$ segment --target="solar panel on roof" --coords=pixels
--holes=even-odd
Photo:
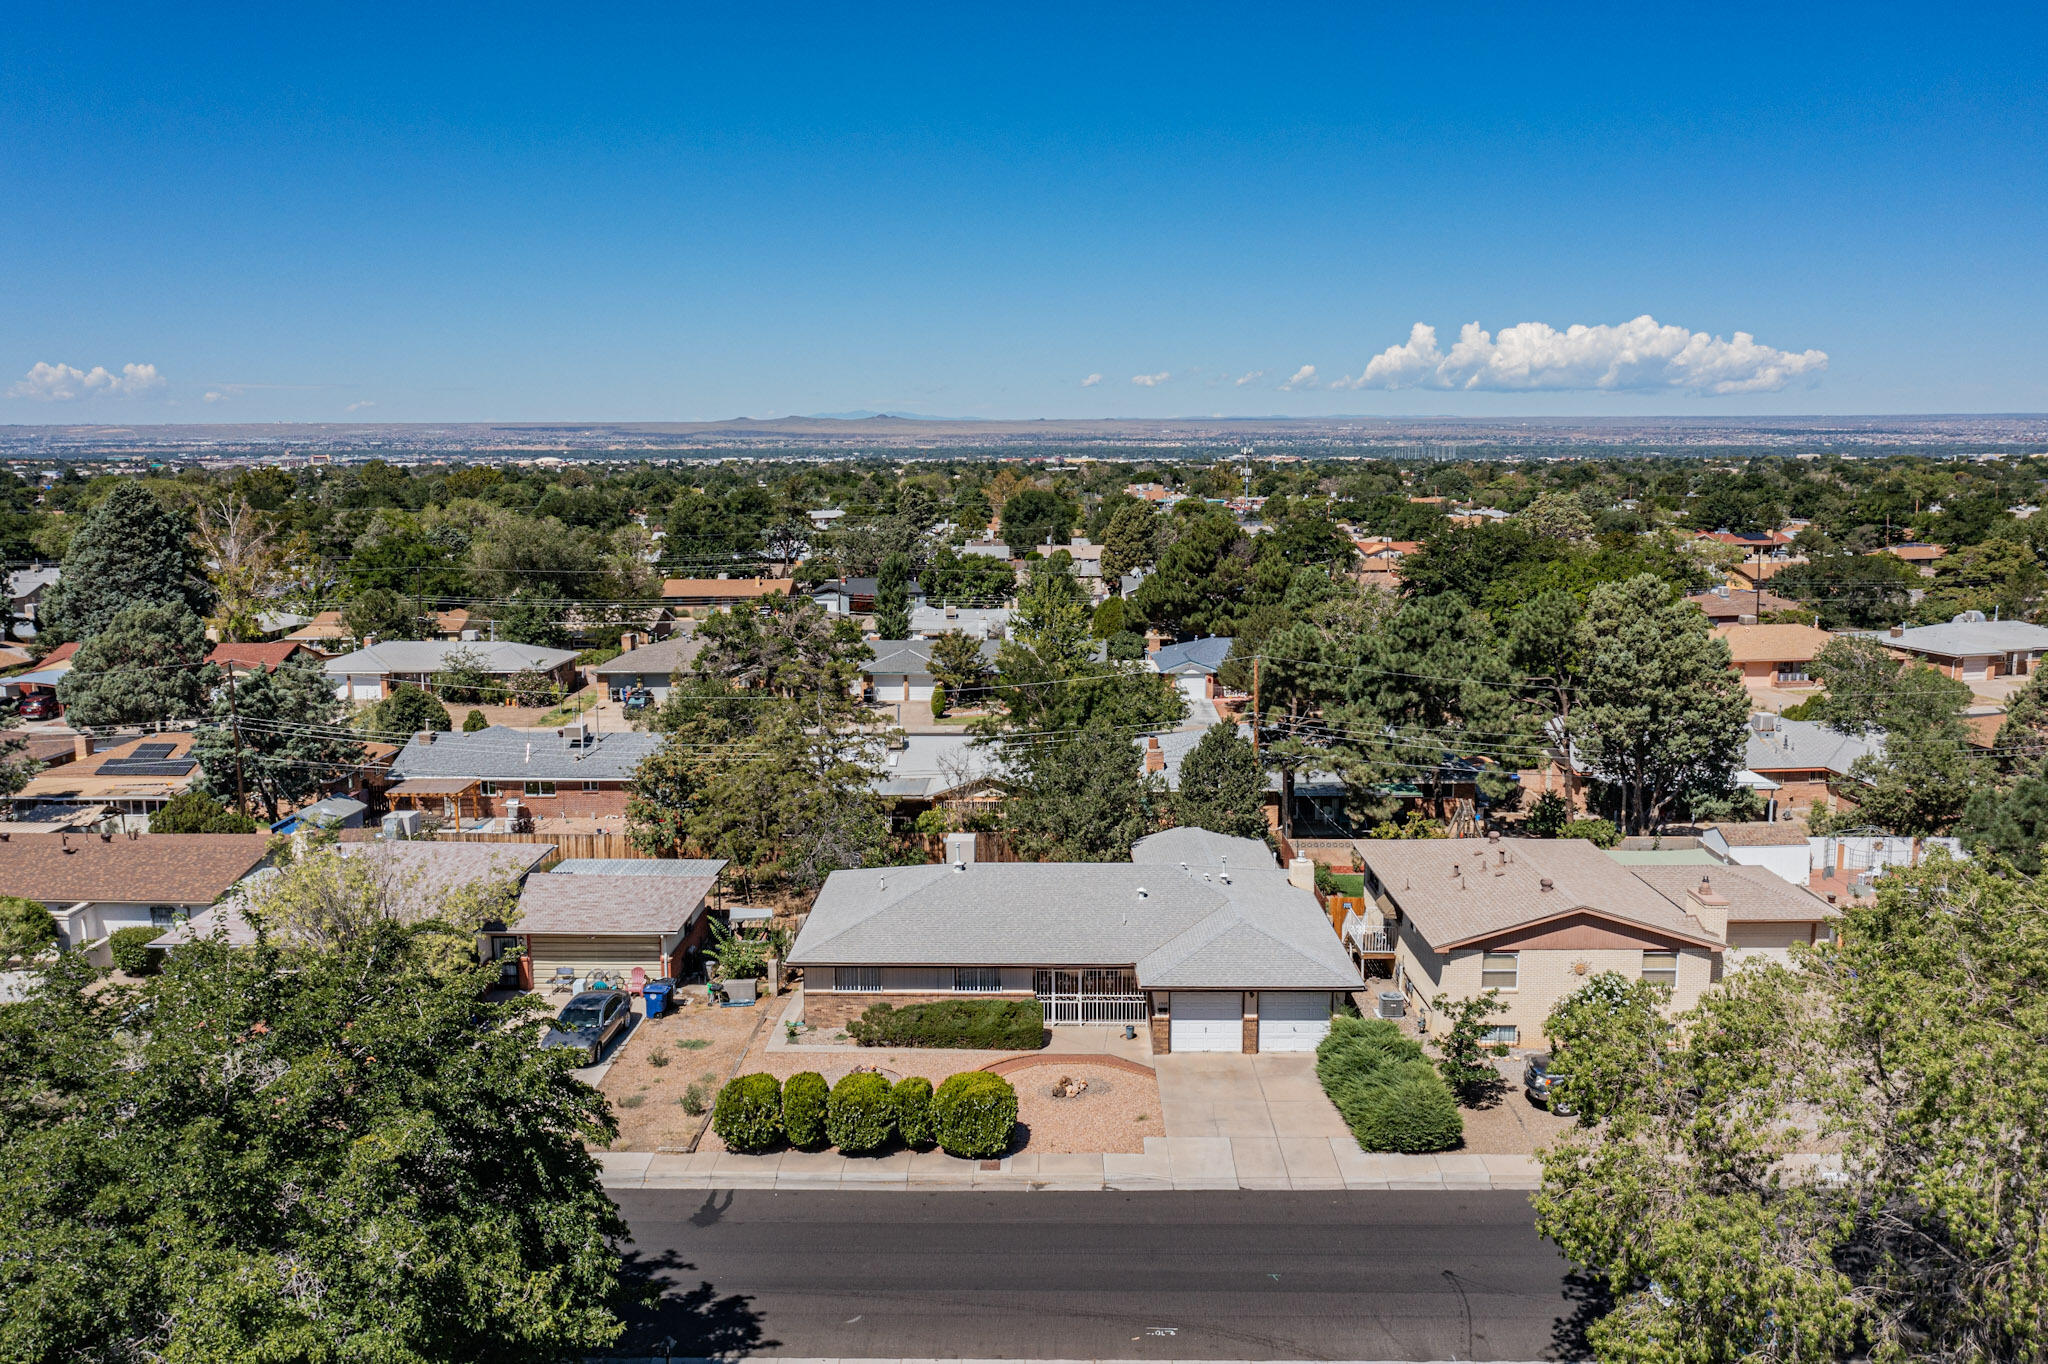
[[[174,743],[152,743],[139,744],[129,755],[115,761],[164,761],[177,749]]]
[[[189,759],[158,761],[125,758],[102,763],[98,769],[98,774],[104,776],[181,776],[189,774],[197,765],[196,761]]]

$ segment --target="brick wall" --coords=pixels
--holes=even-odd
[[[961,994],[948,992],[840,992],[815,989],[807,985],[805,990],[804,1020],[811,1028],[826,1031],[842,1029],[876,1003],[887,1003],[899,1008],[909,1005],[965,999],[1029,1000],[1036,997],[1028,992],[1017,992]]]
[[[1170,1054],[1170,1020],[1167,1016],[1155,1013],[1149,1020],[1150,1035],[1152,1051],[1156,1055]]]
[[[1259,1034],[1258,993],[1254,991],[1245,991],[1242,996],[1245,1010],[1241,1026],[1241,1053],[1246,1054],[1256,1054],[1259,1049]]]

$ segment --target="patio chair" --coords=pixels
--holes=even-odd
[[[574,967],[563,966],[555,968],[551,989],[552,994],[575,993],[576,979]]]
[[[631,996],[642,996],[648,977],[643,967],[636,966],[631,969],[628,989]]]

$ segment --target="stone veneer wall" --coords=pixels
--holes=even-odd
[[[815,990],[806,986],[804,1002],[804,1021],[813,1029],[827,1031],[843,1029],[875,1003],[887,1003],[899,1008],[907,1005],[958,1000],[1031,1000],[1036,996],[1029,992],[974,993],[966,994],[947,992],[840,992]]]

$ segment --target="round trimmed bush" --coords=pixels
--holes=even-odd
[[[771,1148],[783,1135],[782,1100],[781,1088],[774,1076],[764,1073],[752,1073],[735,1078],[720,1090],[713,1109],[712,1128],[729,1149],[744,1153],[757,1153]]]
[[[935,1141],[933,1102],[933,1088],[930,1081],[920,1076],[910,1076],[899,1082],[891,1092],[898,1132],[906,1145],[919,1150],[929,1149]]]
[[[830,1090],[822,1075],[816,1072],[804,1072],[791,1076],[783,1085],[782,1114],[785,1133],[790,1143],[800,1149],[813,1150],[823,1147],[827,1140],[826,1124]]]
[[[1425,1061],[1404,1061],[1388,1068],[1365,1090],[1351,1126],[1363,1150],[1379,1152],[1428,1153],[1451,1149],[1462,1143],[1462,1119],[1453,1096],[1436,1069]]]
[[[1016,1092],[1010,1083],[1000,1076],[980,1071],[956,1074],[940,1084],[933,1098],[934,1134],[940,1146],[949,1154],[963,1158],[987,1158],[1001,1155],[1010,1146],[1018,1108]]]
[[[137,925],[116,930],[110,935],[108,945],[113,965],[125,973],[132,975],[153,974],[160,966],[163,955],[162,950],[150,948],[148,944],[164,933],[163,929],[146,925]]]
[[[830,1092],[827,1110],[827,1134],[832,1144],[848,1155],[865,1155],[879,1150],[888,1144],[896,1130],[894,1104],[890,1084],[881,1075],[870,1072],[855,1072],[842,1077]]]

